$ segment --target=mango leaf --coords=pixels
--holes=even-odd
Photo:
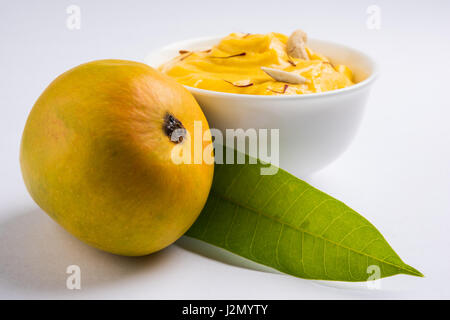
[[[363,217],[343,203],[316,189],[307,183],[280,169],[275,175],[260,175],[261,164],[250,164],[247,160],[245,164],[216,164],[213,185],[207,202],[199,218],[185,235],[204,241],[261,264],[271,267],[287,274],[308,279],[348,281],[366,281],[372,273],[371,279],[387,277],[398,274],[406,274],[414,276],[423,276],[419,271],[404,263],[374,226]]]

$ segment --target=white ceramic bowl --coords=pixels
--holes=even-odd
[[[204,111],[211,128],[216,128],[221,130],[241,128],[245,130],[250,128],[263,129],[279,129],[279,167],[299,176],[308,175],[326,166],[338,157],[349,145],[356,133],[362,118],[371,87],[377,74],[376,62],[367,55],[359,51],[346,46],[330,42],[313,39],[308,39],[308,46],[326,56],[335,64],[343,64],[349,66],[354,73],[356,84],[347,88],[326,92],[300,95],[276,96],[249,95],[217,92],[185,86],[194,96]],[[201,50],[208,49],[219,42],[222,37],[211,37],[184,41],[175,43],[154,52],[147,56],[145,62],[155,68],[179,54],[178,50]]]

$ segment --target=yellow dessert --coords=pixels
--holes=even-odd
[[[301,30],[297,30],[289,37],[280,33],[254,34],[232,33],[224,38],[216,45],[209,50],[199,51],[190,51],[180,50],[180,55],[160,66],[159,70],[175,79],[182,84],[192,87],[215,91],[233,93],[263,95],[291,95],[322,92],[344,88],[354,84],[352,72],[346,65],[333,65],[327,58],[312,50],[307,45],[306,35]]]

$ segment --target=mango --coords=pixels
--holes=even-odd
[[[173,149],[181,144],[192,145],[195,121],[201,127],[203,138],[200,145],[204,148],[212,143],[207,120],[193,96],[182,86],[170,78],[142,63],[120,60],[99,60],[80,65],[60,75],[46,88],[33,107],[26,122],[21,142],[20,161],[24,182],[32,198],[46,213],[70,233],[86,243],[99,249],[119,255],[138,256],[150,254],[168,246],[184,234],[197,218],[207,199],[211,186],[213,174],[213,163],[178,163],[173,161]],[[184,148],[192,153],[190,158],[194,160],[194,148]]]

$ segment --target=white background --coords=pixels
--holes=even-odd
[[[9,1],[1,0],[0,19],[0,151],[0,298],[183,298],[296,299],[323,298],[345,299],[450,298],[450,217],[450,147],[449,29],[450,1],[299,1],[228,0],[148,1]],[[128,258],[111,255],[91,248],[69,235],[36,206],[28,194],[22,181],[18,159],[20,139],[27,115],[40,94],[57,75],[74,66],[95,59],[118,58],[142,61],[151,50],[172,42],[200,36],[219,35],[235,31],[258,33],[273,31],[288,33],[299,26],[312,37],[344,43],[365,51],[377,59],[381,67],[381,75],[374,88],[362,126],[353,144],[336,162],[307,180],[312,184],[345,202],[375,224],[402,258],[425,274],[425,278],[398,276],[382,280],[381,290],[368,290],[366,286],[303,280],[284,275],[253,270],[254,266],[210,248],[203,248],[185,239],[154,255],[138,258]],[[66,267],[72,264],[80,265],[82,273],[82,290],[66,290]],[[81,8],[81,30],[68,30],[66,8],[73,3]],[[373,3],[381,8],[381,30],[368,30],[366,8]]]

